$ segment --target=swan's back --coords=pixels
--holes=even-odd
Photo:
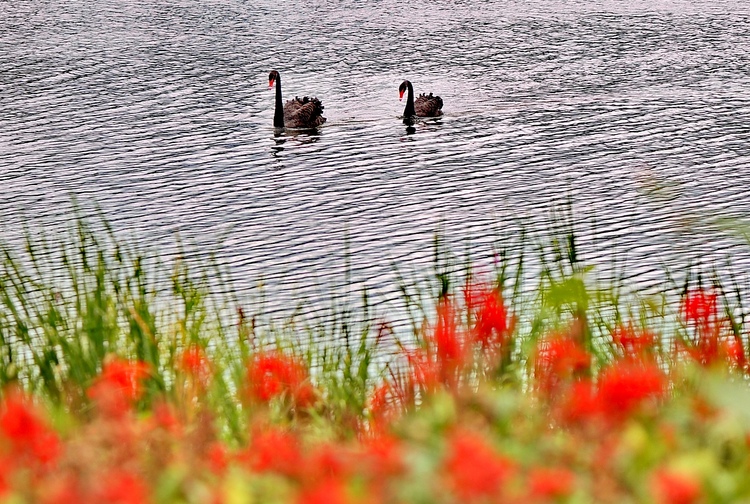
[[[443,101],[439,96],[435,96],[431,93],[428,95],[422,93],[415,100],[414,105],[417,117],[435,117],[440,116],[444,113],[442,111]]]
[[[292,128],[314,128],[319,126],[326,122],[326,118],[322,116],[324,107],[319,99],[306,96],[302,98],[296,97],[292,100],[287,101],[284,107],[284,121],[285,127]]]

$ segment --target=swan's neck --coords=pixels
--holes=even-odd
[[[411,82],[407,82],[407,98],[406,105],[404,111],[404,122],[406,123],[410,121],[416,114],[414,103],[413,91],[413,87]]]
[[[274,127],[280,128],[284,128],[284,116],[280,76],[277,76],[276,80],[275,93],[275,104],[274,123]]]

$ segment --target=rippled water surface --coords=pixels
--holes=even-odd
[[[394,288],[392,260],[408,271],[430,268],[433,235],[440,229],[449,244],[463,251],[469,242],[475,258],[490,257],[493,245],[513,237],[521,226],[543,225],[553,207],[570,199],[583,228],[584,251],[590,262],[607,264],[612,253],[626,260],[629,272],[645,285],[659,280],[663,266],[730,259],[741,269],[750,265],[747,247],[707,224],[713,217],[749,218],[750,212],[750,10],[743,1],[476,0],[415,2],[383,1],[57,1],[0,2],[0,226],[4,242],[18,241],[24,225],[53,234],[69,225],[72,195],[86,212],[99,206],[118,232],[154,247],[173,248],[176,235],[200,253],[214,253],[231,271],[240,289],[250,290],[262,278],[277,302],[341,284],[347,255],[354,281],[384,295]],[[328,122],[316,133],[276,133],[272,127],[273,95],[266,83],[271,68],[281,72],[286,97],[316,94],[323,101]],[[420,123],[410,133],[399,120],[398,84],[407,77],[419,92],[432,92],[443,97],[445,117],[441,121]]]

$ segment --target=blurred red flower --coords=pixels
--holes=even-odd
[[[367,438],[362,441],[360,446],[363,451],[362,456],[362,464],[366,473],[376,481],[384,482],[388,476],[393,476],[401,473],[405,467],[403,459],[402,446],[400,441],[396,438],[385,435],[381,435],[375,437]]]
[[[128,471],[121,469],[114,469],[100,477],[94,497],[93,502],[99,504],[145,504],[149,502],[150,491],[148,487],[141,477]]]
[[[461,336],[458,331],[455,309],[450,298],[446,297],[438,301],[436,324],[428,339],[435,357],[440,381],[450,388],[454,388],[458,381],[458,373],[464,364],[465,352]]]
[[[15,459],[22,462],[28,460],[45,464],[53,462],[57,459],[61,451],[59,438],[47,423],[41,413],[34,405],[31,400],[16,390],[8,390],[5,398],[0,405],[0,448],[2,439],[7,440],[11,450],[10,455]]]
[[[357,467],[358,460],[354,459],[352,454],[343,444],[325,443],[319,443],[308,450],[305,461],[306,468],[304,476],[308,479],[317,480],[329,478],[341,478],[350,475]]]
[[[275,398],[286,397],[298,407],[306,407],[312,405],[315,400],[315,391],[310,382],[307,370],[303,363],[294,357],[285,355],[276,351],[256,353],[248,364],[247,376],[249,384],[248,391],[251,399],[261,402],[268,402]]]
[[[15,466],[10,461],[4,458],[0,454],[0,500],[4,497],[6,493],[8,493],[10,489],[10,485],[8,479],[11,473],[11,469]]]
[[[663,469],[657,471],[653,474],[652,481],[652,490],[656,502],[660,504],[692,504],[699,501],[702,495],[702,490],[700,482],[693,477],[689,475]]]
[[[185,349],[178,357],[176,363],[178,370],[194,378],[201,384],[206,386],[212,374],[212,368],[211,363],[202,347],[193,343]]]
[[[723,352],[726,356],[729,363],[730,364],[740,369],[745,369],[747,366],[747,360],[742,340],[738,337],[733,337],[725,342],[724,341]]]
[[[411,350],[404,350],[408,366],[408,373],[400,373],[403,380],[400,387],[396,384],[393,389],[405,405],[415,398],[413,389],[418,389],[432,391],[441,385],[445,386],[449,389],[455,389],[459,383],[460,373],[464,364],[465,353],[461,336],[459,333],[455,310],[451,299],[446,297],[439,300],[436,310],[437,314],[435,325],[427,330],[424,339],[425,346]]]
[[[656,340],[656,336],[650,331],[644,329],[640,330],[636,330],[630,322],[627,326],[620,325],[615,328],[612,333],[612,338],[615,344],[622,349],[625,355],[638,355],[643,356],[653,351]]]
[[[38,504],[63,504],[89,502],[91,501],[90,496],[85,493],[81,483],[82,478],[77,476],[72,473],[64,473],[60,472],[49,476],[44,483],[43,490],[39,491],[38,500]]]
[[[448,453],[444,463],[444,473],[452,492],[463,502],[478,502],[490,497],[496,499],[499,495],[504,484],[513,474],[515,467],[513,461],[496,453],[479,434],[472,432],[459,430],[452,433],[448,439]]]
[[[163,429],[173,435],[178,436],[183,433],[183,426],[178,417],[173,405],[163,401],[157,401],[152,406],[152,424],[154,427]]]
[[[297,437],[293,434],[280,428],[270,426],[263,429],[256,429],[253,435],[249,447],[237,458],[247,463],[254,472],[272,472],[289,476],[297,476],[303,469],[303,458],[300,443]]]
[[[149,375],[149,368],[146,363],[139,361],[131,361],[115,357],[109,357],[105,360],[101,373],[87,391],[88,397],[93,400],[104,414],[112,416],[120,416],[127,412],[135,401],[141,398],[144,391],[143,382]]]
[[[226,447],[221,442],[213,442],[208,446],[206,454],[208,465],[213,472],[219,474],[223,473],[229,464],[229,460]]]
[[[730,330],[729,339],[725,339],[722,334],[727,328],[729,321],[725,319],[720,319],[717,304],[718,293],[714,290],[698,289],[693,289],[687,291],[682,300],[681,311],[687,324],[694,324],[695,331],[693,337],[686,341],[678,342],[678,348],[682,348],[694,359],[703,365],[712,365],[716,363],[726,363],[744,369],[748,366],[742,340]]]
[[[435,390],[441,382],[441,369],[438,363],[432,357],[432,353],[425,349],[421,348],[405,352],[410,373],[405,379],[405,386],[418,388],[428,390]],[[409,394],[402,388],[400,390],[403,399],[407,404],[410,398]]]
[[[297,499],[297,504],[354,504],[353,500],[349,498],[345,482],[338,479],[326,478],[304,488],[299,495]]]
[[[695,323],[697,326],[705,328],[716,321],[718,317],[717,300],[718,296],[716,292],[712,290],[698,289],[693,289],[687,291],[682,300],[681,311],[686,321]]]
[[[589,371],[591,364],[591,355],[574,340],[566,335],[562,334],[541,341],[538,346],[535,369],[538,387],[544,392],[549,393],[554,391],[560,383],[574,378],[583,376]]]
[[[721,362],[724,357],[722,353],[722,346],[719,339],[720,333],[720,329],[719,325],[714,325],[704,330],[700,330],[694,340],[690,341],[677,341],[678,348],[683,348],[687,354],[697,362],[703,365],[708,366],[715,364],[713,363]]]
[[[647,400],[660,398],[666,389],[666,377],[656,364],[651,362],[633,359],[625,359],[612,363],[602,371],[599,381],[599,396],[604,413],[611,419],[620,418],[631,414],[641,406]]]
[[[527,483],[529,494],[532,499],[555,501],[571,494],[574,488],[575,482],[575,474],[571,471],[565,468],[535,467],[529,470]]]
[[[587,422],[601,417],[602,409],[600,398],[593,383],[588,379],[584,379],[575,382],[568,388],[563,396],[559,398],[555,411],[560,420],[567,423],[574,423]]]
[[[479,343],[483,349],[501,347],[506,341],[510,333],[512,324],[504,303],[500,287],[493,287],[485,283],[467,284],[464,290],[466,306],[474,321],[472,333],[473,340]]]
[[[387,427],[391,414],[391,402],[389,399],[391,392],[391,387],[389,383],[385,382],[374,390],[371,394],[368,401],[368,409],[370,418],[374,428],[379,431]]]

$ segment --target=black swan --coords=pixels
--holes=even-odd
[[[427,95],[423,93],[418,96],[415,101],[414,96],[413,87],[410,81],[404,80],[399,87],[399,100],[402,100],[404,93],[408,90],[407,100],[404,112],[404,123],[412,123],[414,117],[438,117],[443,114],[442,110],[443,102],[439,96],[435,96],[431,93]]]
[[[306,129],[315,128],[325,123],[326,118],[322,116],[324,107],[319,99],[306,96],[302,98],[296,97],[292,100],[288,100],[282,107],[282,101],[281,80],[278,71],[272,70],[269,74],[269,87],[273,87],[276,83],[275,94],[274,128],[293,128]]]

